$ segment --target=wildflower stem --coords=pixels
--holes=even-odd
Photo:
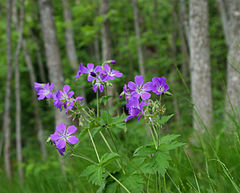
[[[107,170],[107,172],[111,178],[112,177],[121,187],[122,185],[122,189],[123,187],[126,191],[126,192],[130,193],[130,191],[117,179],[109,172]]]
[[[97,157],[98,161],[99,163],[100,161],[99,155],[97,151],[96,146],[92,137],[90,130],[88,128],[88,132],[92,143]]]
[[[91,163],[96,164],[97,164],[97,163],[90,159],[82,155],[71,154],[71,156],[73,156],[81,158]]]
[[[99,98],[98,100],[99,96],[98,98],[99,93],[98,95],[98,89],[96,93],[97,103],[97,117],[99,117]]]
[[[152,130],[152,127],[150,125],[150,130],[153,140],[156,150],[157,148],[157,144]]]
[[[113,151],[105,137],[101,131],[99,132],[103,140],[107,146],[110,151],[110,152],[114,152]],[[97,117],[99,117],[99,100],[98,97],[99,99],[98,94],[98,89],[96,93],[97,103]],[[125,172],[123,168],[118,160],[116,160],[116,161],[118,165],[123,171],[124,175],[125,173]]]

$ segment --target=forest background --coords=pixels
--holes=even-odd
[[[165,192],[177,192],[176,187],[183,192],[240,192],[240,153],[239,124],[240,74],[240,56],[239,52],[240,38],[240,0],[84,0],[1,0],[0,5],[0,54],[0,120],[1,124],[0,129],[0,192],[96,192],[96,187],[91,185],[85,178],[79,175],[87,164],[79,160],[75,160],[70,157],[63,159],[58,157],[56,150],[45,142],[54,130],[55,124],[62,120],[64,115],[56,113],[46,102],[38,102],[33,87],[33,82],[54,82],[57,88],[61,88],[64,84],[68,84],[80,95],[85,97],[88,105],[94,108],[96,104],[95,96],[90,84],[81,79],[75,83],[75,76],[81,62],[85,65],[89,63],[100,64],[107,60],[115,59],[114,68],[122,72],[124,76],[114,83],[112,94],[114,98],[111,110],[120,114],[127,113],[124,108],[124,103],[119,97],[124,84],[141,74],[150,82],[153,76],[166,77],[172,96],[166,95],[163,98],[168,114],[175,114],[162,130],[163,135],[170,133],[180,134],[180,140],[186,144],[171,154],[172,158],[166,181]],[[148,138],[142,121],[131,121],[127,126],[127,131],[118,132],[119,142],[130,155],[138,144],[144,143]],[[89,145],[83,142],[81,151],[88,153],[92,151]]]

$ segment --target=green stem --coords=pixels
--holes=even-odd
[[[156,150],[157,148],[157,144],[152,130],[152,127],[150,125],[150,130],[153,140]]]
[[[127,191],[125,192],[131,193],[121,182],[112,175],[111,176],[111,172],[110,174],[107,170],[107,172],[109,175],[111,177],[121,186]]]
[[[97,157],[98,161],[99,163],[100,161],[99,155],[97,151],[96,146],[92,137],[90,130],[88,128],[88,132],[92,143]]]
[[[71,156],[73,156],[81,158],[91,163],[96,164],[97,164],[97,163],[90,159],[82,155],[71,154]]]
[[[97,117],[99,117],[99,100],[98,97],[99,99],[98,94],[98,89],[96,93],[97,103]]]

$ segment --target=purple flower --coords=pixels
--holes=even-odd
[[[128,88],[127,87],[126,83],[123,88],[124,96],[125,94],[125,99],[126,101],[131,98],[131,94]]]
[[[48,99],[52,97],[52,92],[50,91],[54,88],[54,84],[52,82],[50,86],[48,82],[47,84],[44,85],[42,89],[38,90],[37,94],[39,95],[38,98],[38,100],[42,100],[46,98],[48,98]]]
[[[117,62],[115,60],[111,60],[110,62],[111,64],[115,64]]]
[[[158,95],[159,95],[168,90],[169,88],[166,82],[166,78],[164,77],[158,78],[160,77],[154,77],[152,80],[152,85],[153,83],[152,87],[152,91]]]
[[[95,84],[93,86],[93,90],[96,94],[97,90],[98,88],[101,93],[102,93],[104,88],[101,81],[98,79],[100,79],[99,75],[98,78],[95,79]]]
[[[135,79],[135,83],[131,81],[128,84],[129,89],[132,90],[131,95],[140,98],[141,96],[142,100],[146,100],[150,98],[151,96],[151,94],[146,91],[151,91],[152,89],[152,82],[148,82],[144,84],[143,85],[144,81],[144,77],[142,76],[136,76]]]
[[[43,88],[45,84],[46,83],[39,83],[35,82],[34,85],[34,87],[36,91],[37,92],[42,89],[43,89]]]
[[[110,80],[114,80],[116,76],[117,77],[122,77],[123,74],[120,72],[115,70],[111,70],[110,66],[107,64],[106,64],[102,66],[103,68],[102,75],[103,73],[102,78],[102,80],[105,81]]]
[[[58,149],[57,147],[57,149],[61,156],[64,156],[65,148],[61,149]]]
[[[63,105],[62,96],[60,92],[60,91],[57,92],[52,95],[52,97],[54,101],[54,106],[59,109],[61,110]]]
[[[66,110],[65,114],[66,113],[67,115],[68,110],[71,110],[74,106],[74,102],[79,101],[81,101],[85,98],[83,97],[78,96],[76,99],[72,99],[68,100],[65,106],[64,106]]]
[[[66,127],[64,123],[62,123],[56,126],[56,130],[53,135],[52,133],[50,136],[52,141],[54,141],[56,144],[57,149],[62,151],[65,147],[67,142],[71,144],[75,144],[79,141],[77,137],[75,136],[73,136],[71,135],[77,131],[77,128],[73,125],[72,125],[67,128]],[[61,155],[60,151],[59,152]]]
[[[128,101],[129,109],[128,114],[130,115],[125,119],[125,123],[126,122],[131,119],[137,116],[138,116],[137,120],[138,118],[138,122],[144,113],[143,107],[148,105],[149,104],[145,101],[143,101],[139,104],[138,98],[134,98],[136,97],[132,98]]]
[[[86,67],[85,68],[81,62],[80,64],[80,68],[75,77],[76,78],[75,81],[77,81],[82,74],[88,74],[88,69]]]
[[[61,101],[65,102],[64,103],[64,108],[66,109],[67,108],[67,104],[70,99],[74,94],[73,90],[72,92],[71,90],[69,93],[70,87],[69,85],[64,85],[63,90],[62,92],[61,90],[59,91],[61,96]]]

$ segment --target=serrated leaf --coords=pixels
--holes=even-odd
[[[156,150],[153,144],[148,144],[150,145],[146,145],[138,147],[135,151],[133,155],[134,156],[142,157],[149,156],[154,153],[156,152]]]
[[[167,135],[160,138],[160,143],[167,143],[172,141],[179,137],[181,135]]]
[[[120,157],[119,154],[115,153],[116,152],[112,152],[110,153],[106,153],[102,156],[99,164],[101,165],[105,165],[104,166],[108,164],[114,160],[118,159]]]
[[[169,144],[162,144],[159,146],[159,150],[165,152],[167,152],[171,150],[176,149],[176,148],[184,145],[186,143],[182,143],[180,142],[175,141]]]
[[[130,191],[128,192],[135,193],[141,193],[143,192],[144,182],[143,177],[138,174],[125,174],[127,175],[122,175],[118,180]],[[111,181],[113,182],[109,184],[106,186],[105,192],[108,193],[126,193],[126,190],[115,181]]]
[[[89,182],[90,182],[95,185],[103,186],[105,183],[105,169],[102,167],[98,165],[92,165],[88,166],[82,173],[81,176],[84,176],[88,178]]]
[[[132,193],[142,193],[143,191],[144,184],[144,180],[143,180],[142,176],[141,176],[137,174],[131,174],[133,175],[125,176],[121,179],[122,184],[125,185],[128,190]],[[122,192],[127,192],[122,188],[120,188],[124,191]]]
[[[156,172],[160,172],[161,175],[164,176],[167,168],[169,167],[169,160],[171,160],[170,156],[168,154],[161,152],[157,152],[152,158],[152,159],[151,163],[153,168]]]
[[[174,114],[166,116],[162,116],[160,120],[156,121],[158,122],[158,124],[162,125],[166,123],[170,118],[174,116]]]

